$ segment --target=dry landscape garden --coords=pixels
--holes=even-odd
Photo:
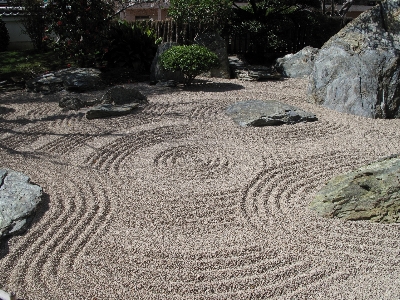
[[[107,65],[95,68],[93,54],[61,59],[56,55],[49,66],[44,62],[23,67],[9,52],[0,53],[0,61],[8,63],[1,66],[0,101],[0,299],[38,300],[43,299],[400,299],[400,68],[400,2],[392,0],[383,2],[350,23],[319,48],[306,47],[298,53],[280,58],[272,65],[247,64],[243,57],[229,57],[214,32],[198,37],[194,44],[177,47],[172,42],[155,45],[153,54],[131,68],[121,67],[110,44]],[[120,23],[114,28],[116,32],[134,31],[130,24]],[[38,63],[44,54],[32,54]]]

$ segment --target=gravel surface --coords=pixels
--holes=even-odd
[[[332,177],[383,157],[400,152],[400,120],[374,120],[338,113],[306,102],[307,81],[303,78],[271,82],[248,82],[214,79],[209,83],[203,78],[202,83],[190,88],[169,89],[150,86],[144,83],[125,85],[139,89],[148,97],[150,104],[134,114],[113,119],[87,120],[83,111],[62,111],[57,102],[63,94],[44,96],[22,92],[11,92],[0,95],[0,166],[23,172],[43,188],[45,195],[31,228],[24,234],[0,243],[0,290],[15,291],[20,299],[28,300],[55,299],[351,299],[400,299],[400,226],[373,224],[365,221],[349,222],[321,218],[307,208],[314,194]],[[320,121],[276,127],[240,128],[223,112],[232,103],[249,99],[278,100],[316,114]],[[89,98],[104,92],[83,95]]]

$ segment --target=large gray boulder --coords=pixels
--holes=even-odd
[[[29,91],[40,92],[46,94],[55,93],[64,90],[75,92],[82,92],[96,90],[104,88],[105,85],[101,77],[101,70],[90,68],[69,68],[67,69],[63,69],[58,71],[40,75],[26,82],[26,86]]]
[[[314,65],[314,59],[317,54],[319,49],[308,46],[298,52],[294,54],[288,54],[281,58],[277,58],[275,65],[275,69],[279,72],[285,77],[292,78],[296,78],[300,77],[309,76],[312,72]]]
[[[296,107],[276,101],[270,101],[250,100],[235,103],[227,108],[225,112],[229,116],[239,125],[243,127],[248,126],[253,126],[257,127],[264,126],[274,126],[286,124],[293,124],[301,122],[307,122],[316,121],[317,119],[315,115],[304,111]]]
[[[315,58],[314,67],[311,77],[308,92],[310,101],[341,112],[372,118],[400,118],[400,84],[399,79],[400,67],[400,0],[392,0],[384,2],[364,13],[350,23],[324,45]]]
[[[6,169],[0,169],[0,238],[5,236],[18,234],[24,232],[29,224],[36,209],[37,204],[41,201],[42,191],[42,187],[30,183],[30,178],[27,176],[21,173]]]
[[[163,69],[161,65],[160,58],[161,55],[166,51],[172,47],[178,45],[177,43],[169,42],[165,43],[162,43],[162,44],[158,46],[157,52],[154,58],[152,63],[151,68],[150,80],[154,82],[159,81],[166,81],[173,80],[179,82],[184,82],[184,75],[182,72],[174,71],[168,71]]]
[[[211,51],[215,53],[218,57],[220,66],[212,69],[208,72],[204,73],[203,76],[210,77],[230,79],[230,71],[228,57],[227,49],[225,40],[216,32],[208,32],[197,35],[194,41],[195,43],[199,45],[207,48]]]
[[[360,168],[356,170],[336,177],[329,181],[316,195],[314,199],[309,207],[323,217],[338,218],[345,220],[369,220],[374,222],[389,223],[400,223],[400,155],[396,155]]]

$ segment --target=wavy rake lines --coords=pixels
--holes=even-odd
[[[249,255],[231,257],[227,256],[216,259],[208,259],[197,261],[168,259],[164,262],[151,262],[147,261],[150,265],[137,266],[137,277],[135,283],[151,294],[168,299],[172,297],[181,297],[185,299],[267,299],[293,293],[302,286],[318,284],[319,279],[326,278],[326,266],[321,266],[316,267],[313,261],[288,255],[279,255],[271,257],[266,252],[256,252]],[[334,274],[329,276],[338,276],[341,274]],[[163,280],[163,274],[168,274]]]
[[[350,155],[345,155],[339,152],[334,152],[313,156],[307,157],[301,160],[288,160],[283,163],[269,167],[262,171],[254,178],[243,192],[243,196],[241,204],[242,213],[249,225],[258,231],[268,233],[270,230],[288,232],[282,224],[292,222],[292,218],[299,213],[292,210],[299,206],[295,203],[291,203],[291,197],[297,195],[298,191],[305,192],[314,188],[319,184],[321,179],[327,176],[339,168],[343,168],[359,160],[358,154]],[[279,229],[274,226],[279,223]]]
[[[142,109],[142,113],[146,116],[155,117],[160,117],[164,115],[169,111],[171,110],[172,106],[170,103],[149,103]]]
[[[40,123],[37,125],[35,125],[26,129],[25,131],[21,132],[17,132],[12,135],[0,140],[0,143],[10,148],[17,149],[24,146],[30,145],[36,141],[42,136],[44,136],[48,129],[48,125],[44,123]]]
[[[203,106],[198,106],[191,110],[189,114],[189,119],[194,120],[205,120],[210,119],[214,120],[218,118],[222,111],[222,109],[218,107],[211,106],[207,106],[201,105]]]
[[[155,167],[159,168],[172,169],[177,167],[182,169],[186,176],[187,177],[207,178],[209,179],[216,176],[220,176],[229,171],[230,163],[226,157],[217,157],[209,156],[209,149],[204,149],[196,145],[180,145],[182,146],[173,147],[159,153],[154,159]]]
[[[177,127],[173,126],[169,126],[165,127],[161,127],[151,130],[138,132],[122,138],[120,138],[109,144],[103,147],[85,159],[84,164],[99,170],[113,170],[118,173],[121,166],[131,155],[134,155],[135,151],[161,143],[172,140],[185,138],[190,134],[192,130],[186,126],[181,126]]]
[[[35,108],[31,109],[26,112],[26,116],[30,118],[31,119],[40,119],[44,118],[58,115],[60,112],[60,107],[56,106],[52,106],[48,104],[46,105],[41,105]]]
[[[52,210],[48,212],[52,214],[53,218],[48,218],[48,221],[39,228],[30,231],[28,236],[29,242],[21,243],[17,252],[21,257],[8,257],[8,267],[12,269],[11,278],[18,278],[18,285],[26,291],[40,289],[44,295],[52,295],[53,299],[59,299],[65,296],[69,290],[74,290],[73,286],[65,288],[67,281],[62,280],[63,276],[71,276],[74,271],[74,263],[78,256],[91,241],[96,238],[109,222],[110,216],[110,204],[107,193],[103,186],[105,182],[98,176],[86,181],[83,175],[81,179],[73,176],[64,181],[65,186],[60,184],[57,188],[65,192],[61,199],[55,199],[51,202]],[[18,275],[19,270],[27,270],[25,276]]]
[[[312,140],[323,138],[325,139],[327,136],[348,134],[351,133],[350,127],[349,125],[345,125],[327,122],[322,122],[319,121],[301,124],[301,126],[292,127],[288,127],[286,131],[282,131],[280,134],[280,139],[292,143],[293,141]]]
[[[65,136],[60,137],[53,141],[39,148],[40,150],[61,155],[71,152],[82,146],[83,146],[94,138],[94,136],[90,134],[65,134]]]
[[[62,117],[54,120],[54,126],[68,128],[68,127],[81,126],[81,122],[85,119],[85,114],[81,112],[77,113],[76,112],[72,113],[73,112],[68,112],[68,114],[62,115],[61,114]]]

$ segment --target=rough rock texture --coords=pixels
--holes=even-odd
[[[232,105],[226,110],[226,114],[230,116],[235,122],[241,126],[273,126],[287,124],[292,124],[302,122],[316,121],[317,119],[315,115],[304,111],[296,107],[276,101],[270,101],[250,100],[248,101],[238,102]]]
[[[130,104],[119,105],[107,104],[103,104],[96,106],[92,107],[91,109],[87,111],[86,116],[87,119],[93,119],[109,117],[126,115],[131,113],[132,110],[139,106],[139,103],[132,103]]]
[[[40,92],[46,94],[54,93],[63,90],[78,92],[90,91],[100,89],[105,87],[105,85],[101,78],[101,71],[91,68],[68,68],[55,72],[41,75],[26,82],[26,86],[29,91]]]
[[[0,290],[0,300],[10,300],[10,294],[2,290]]]
[[[371,118],[400,118],[400,86],[399,82],[400,46],[400,0],[384,2],[364,13],[344,28],[324,45],[316,56],[308,92],[310,101],[317,103],[338,111]]]
[[[42,191],[40,186],[31,184],[29,177],[21,173],[6,169],[0,169],[0,238],[5,237],[3,236],[18,234],[26,230],[32,215],[36,209],[37,204],[41,201]]]
[[[314,66],[314,59],[317,54],[319,49],[308,46],[300,51],[294,54],[288,54],[283,57],[276,60],[275,67],[277,71],[281,73],[284,77],[293,78],[302,77],[307,76],[311,74]]]
[[[59,102],[59,106],[66,109],[71,110],[78,110],[84,107],[91,106],[100,103],[99,100],[96,99],[92,101],[87,101],[83,100],[78,97],[74,96],[65,96],[64,98],[63,96]]]
[[[338,176],[329,181],[326,186],[319,191],[310,205],[311,209],[315,210],[320,215],[325,217],[338,218],[346,220],[369,220],[374,222],[389,223],[400,222],[400,155],[396,155],[359,168],[355,171]]]
[[[102,97],[100,102],[105,104],[109,104],[120,105],[133,103],[147,103],[147,97],[140,92],[140,91],[134,88],[129,88],[129,89],[121,86],[117,86],[109,89]]]
[[[194,42],[199,45],[206,47],[217,55],[219,60],[220,66],[212,69],[208,72],[204,73],[203,76],[230,79],[230,70],[229,66],[228,55],[225,41],[218,33],[212,32],[208,32],[206,33],[200,34],[195,38]]]
[[[183,82],[184,80],[184,74],[181,72],[176,71],[176,72],[164,70],[161,66],[160,60],[160,56],[166,51],[172,47],[178,45],[177,43],[167,42],[169,43],[164,43],[158,46],[157,52],[151,66],[151,70],[150,79],[152,81],[164,81],[173,80],[179,82]]]
[[[259,65],[250,65],[244,60],[240,58],[232,56],[233,57],[229,57],[229,63],[231,75],[232,78],[236,78],[241,80],[250,81],[274,80],[280,80],[283,76],[278,72],[276,71],[274,67],[263,66]]]

